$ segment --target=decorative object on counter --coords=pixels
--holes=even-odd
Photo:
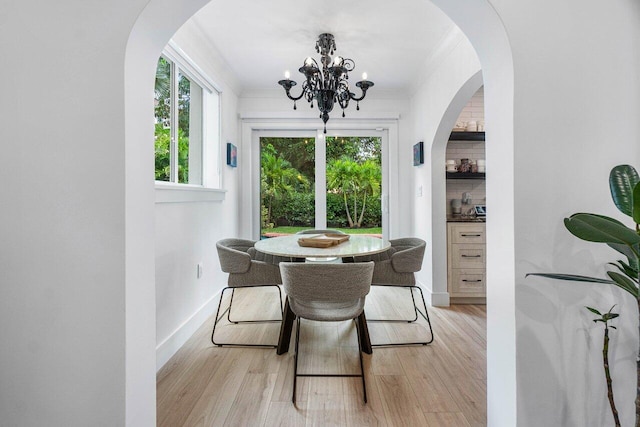
[[[470,204],[472,200],[472,196],[471,193],[467,192],[464,192],[462,195],[462,203],[466,205]]]
[[[467,123],[465,130],[468,132],[476,132],[477,130],[477,122],[475,121],[471,121]]]
[[[227,143],[227,157],[226,161],[227,165],[231,166],[232,167],[237,167],[237,148],[234,144],[230,143]]]
[[[483,159],[479,159],[476,161],[477,167],[477,172],[480,173],[485,173],[486,171],[486,161]]]
[[[485,122],[482,120],[477,122],[477,131],[480,132],[484,132],[485,130]]]
[[[289,71],[285,71],[285,79],[278,82],[284,89],[288,98],[294,101],[294,111],[296,107],[296,101],[304,97],[310,104],[312,108],[314,99],[320,111],[320,116],[324,124],[324,132],[326,135],[326,124],[329,119],[329,114],[336,103],[343,111],[342,116],[346,117],[344,111],[352,100],[357,102],[357,110],[359,110],[359,102],[365,98],[367,90],[375,84],[367,80],[367,76],[364,72],[361,80],[354,85],[360,88],[362,93],[359,98],[351,89],[348,81],[349,73],[355,69],[355,61],[339,56],[331,57],[336,49],[336,44],[333,34],[325,33],[319,35],[315,48],[317,53],[320,53],[322,69],[313,57],[306,57],[303,66],[298,69],[305,77],[302,86],[302,91],[300,95],[295,97],[290,94],[290,89],[298,83],[291,80]]]
[[[449,172],[457,172],[457,168],[456,161],[452,159],[446,161],[446,171]]]
[[[461,159],[461,162],[458,168],[458,171],[462,173],[469,173],[471,170],[471,164],[469,163],[469,159]]]
[[[478,167],[475,160],[470,160],[471,169],[470,172],[473,173],[477,173],[478,171]]]
[[[424,163],[424,143],[421,141],[419,142],[413,146],[413,165],[416,166],[420,165]]]
[[[460,199],[452,199],[451,202],[452,215],[459,215],[461,214],[461,210],[462,202]]]
[[[458,132],[464,132],[466,129],[467,123],[462,121],[456,123],[454,129],[453,127],[453,131]]]

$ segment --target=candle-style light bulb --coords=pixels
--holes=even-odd
[[[334,59],[334,65],[340,65],[342,63],[343,59],[342,57],[338,56],[337,55]]]
[[[311,66],[313,63],[313,59],[311,57],[307,57],[305,60],[305,65],[307,66]]]
[[[284,73],[284,75],[285,79],[289,79],[290,77],[290,73],[287,69]]]
[[[367,74],[366,72],[362,74],[362,80],[367,80]]]

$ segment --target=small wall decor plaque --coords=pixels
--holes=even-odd
[[[232,167],[236,167],[237,165],[237,148],[234,144],[230,143],[227,143],[227,165],[228,165]]]
[[[413,146],[413,165],[416,166],[420,165],[424,163],[424,146],[423,141],[419,142]]]

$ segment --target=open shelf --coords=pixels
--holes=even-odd
[[[446,172],[446,178],[449,179],[471,179],[484,180],[485,178],[485,173],[471,173],[451,172]]]
[[[449,141],[485,141],[485,132],[451,132],[449,139]]]

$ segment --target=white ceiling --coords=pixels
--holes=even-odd
[[[441,58],[449,43],[461,35],[457,26],[442,12],[430,2],[425,0],[320,0],[313,2],[306,0],[213,0],[192,18],[219,51],[234,73],[244,91],[280,88],[277,83],[289,69],[293,80],[302,81],[298,70],[307,56],[320,57],[315,51],[315,43],[319,34],[325,32],[334,34],[337,48],[335,54],[355,60],[356,65],[352,79],[357,82],[365,71],[376,86],[370,91],[406,91],[411,89],[420,73],[424,73],[431,67],[429,63]]]

